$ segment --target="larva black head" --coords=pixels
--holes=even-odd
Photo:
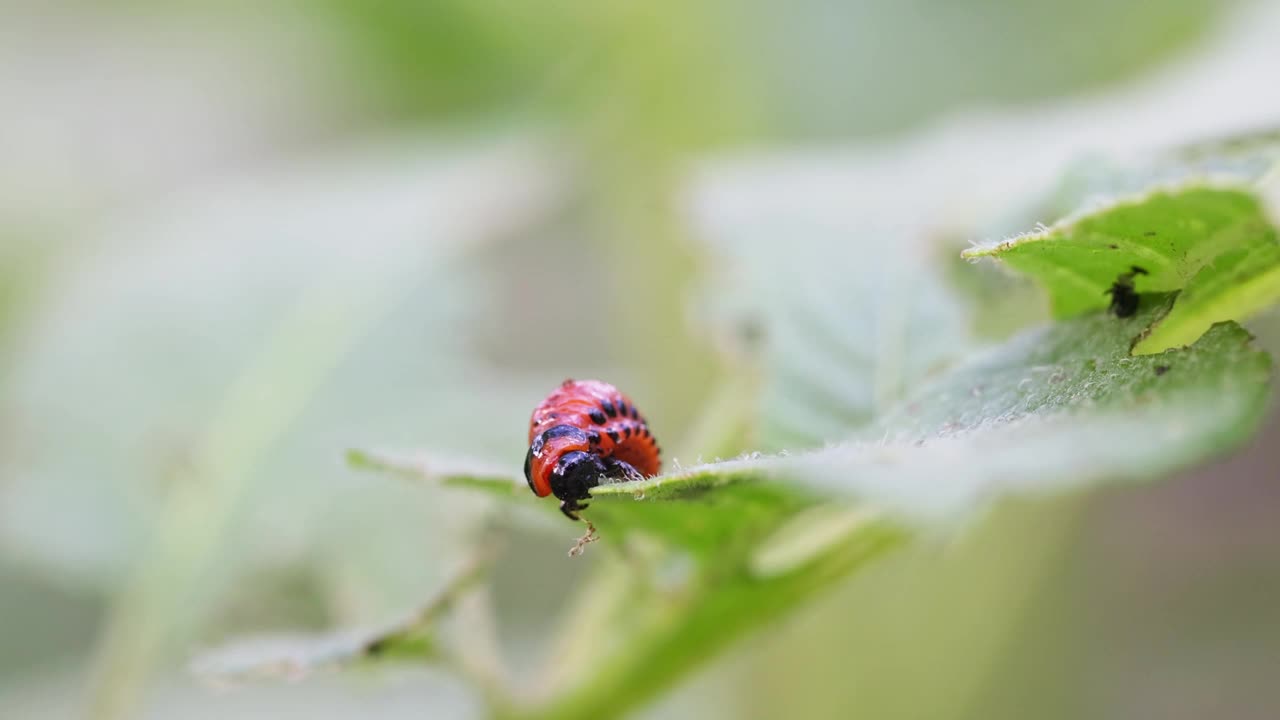
[[[592,446],[598,445],[600,440],[598,433],[585,431],[572,425],[560,424],[544,430],[533,438],[526,456],[524,469],[526,480],[531,490],[537,495],[545,495],[548,489],[544,486],[539,493],[540,481],[551,480],[545,476],[534,478],[535,470],[543,474],[547,465],[535,462],[543,459],[543,463],[559,460],[554,457],[542,458],[548,452],[555,452],[554,448],[548,448],[548,443],[561,438],[569,438],[571,443]]]
[[[558,461],[551,474],[550,482],[553,495],[565,501],[575,501],[589,498],[589,489],[599,484],[601,476],[606,474],[607,469],[599,456],[588,452],[574,451],[564,454]]]

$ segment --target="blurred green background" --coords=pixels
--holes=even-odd
[[[354,474],[341,464],[347,447],[417,448],[519,465],[529,409],[564,376],[609,378],[638,400],[667,448],[684,459],[751,448],[750,440],[707,437],[702,417],[736,364],[697,302],[720,267],[690,217],[717,213],[718,189],[791,172],[829,186],[838,205],[845,174],[874,178],[884,222],[908,216],[949,240],[939,256],[951,258],[967,239],[1007,230],[1041,188],[1086,153],[1154,146],[1273,123],[1280,115],[1280,3],[968,0],[740,2],[467,2],[89,3],[0,4],[0,710],[0,717],[471,717],[481,710],[467,688],[431,669],[316,676],[304,682],[211,690],[185,672],[192,652],[244,634],[341,628],[393,618],[427,598],[475,542],[481,499]],[[1002,506],[957,538],[921,544],[871,568],[784,622],[745,641],[642,715],[657,717],[1273,717],[1280,709],[1279,423],[1275,423],[1240,455],[1159,485]],[[565,560],[571,529],[531,516],[500,563],[494,597],[500,644],[517,684],[534,682],[567,598],[593,559]],[[997,334],[1023,321],[1026,311],[994,301],[984,317]],[[1275,317],[1255,323],[1261,342],[1280,350]]]

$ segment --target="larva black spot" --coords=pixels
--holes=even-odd
[[[627,417],[629,413],[629,408],[625,400],[619,399],[616,405],[619,415],[623,417]]]
[[[606,416],[601,410],[595,409],[590,412],[589,416],[592,422],[597,425],[603,425],[606,421]]]
[[[617,410],[611,401],[605,400],[601,402],[601,407],[606,415],[611,418],[617,417]]]
[[[588,442],[587,434],[579,428],[570,425],[562,424],[550,428],[536,437],[532,444],[531,448],[535,455],[539,454],[546,442],[552,439],[560,437],[575,437],[581,442]]]
[[[609,430],[607,433],[608,435],[615,444],[620,441],[620,436],[617,430]]]

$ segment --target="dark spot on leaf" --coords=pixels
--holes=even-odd
[[[1136,275],[1148,275],[1147,270],[1134,264],[1128,272],[1120,274],[1105,294],[1111,294],[1111,301],[1108,310],[1118,318],[1127,318],[1136,314],[1140,303],[1140,295],[1135,291],[1134,279]]]
[[[1163,375],[1169,371],[1170,366],[1166,365],[1158,365],[1154,367],[1154,371],[1157,376]]]
[[[1154,237],[1158,234],[1154,231],[1146,231],[1142,234],[1146,237]]]
[[[1110,249],[1117,250],[1120,248],[1117,244],[1110,244],[1109,247]]]

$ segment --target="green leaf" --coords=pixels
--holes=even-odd
[[[1267,173],[1275,170],[1280,151],[1274,132],[1262,134],[1200,145],[1160,156],[1132,169],[1112,169],[1074,180],[1070,190],[1057,193],[1042,210],[1053,213],[1073,204],[1086,208],[1054,224],[1006,240],[970,248],[962,254],[967,259],[993,257],[1039,281],[1048,292],[1055,317],[1068,317],[1109,305],[1108,292],[1122,275],[1141,267],[1133,286],[1140,293],[1182,292],[1167,313],[1155,319],[1132,348],[1135,354],[1150,354],[1192,342],[1217,321],[1244,319],[1280,299],[1280,288],[1270,272],[1278,269],[1277,233],[1265,206]]]
[[[649,569],[632,575],[614,610],[601,612],[610,643],[593,651],[587,678],[555,695],[551,704],[509,717],[588,717],[605,706],[618,713],[634,706],[749,629],[764,624],[863,563],[877,557],[925,527],[953,523],[1001,496],[1066,489],[1091,482],[1151,478],[1219,453],[1247,438],[1264,414],[1270,357],[1251,347],[1249,334],[1235,324],[1219,324],[1191,347],[1139,358],[1128,356],[1130,323],[1099,313],[1023,333],[916,388],[853,441],[809,452],[751,457],[681,469],[643,481],[606,484],[594,488],[589,509],[583,513],[634,568]],[[1157,311],[1149,307],[1136,321],[1145,322]],[[589,628],[575,627],[575,631],[594,637]]]
[[[649,480],[598,485],[584,514],[605,541],[595,550],[607,557],[588,606],[572,614],[564,657],[576,659],[548,689],[548,703],[504,712],[508,717],[596,717],[633,708],[747,631],[773,620],[844,575],[922,532],[955,525],[1004,495],[1062,491],[1094,482],[1148,479],[1219,453],[1247,438],[1263,416],[1270,359],[1250,346],[1248,334],[1234,324],[1219,324],[1191,347],[1145,357],[1130,357],[1133,336],[1168,305],[1150,292],[1136,318],[1120,319],[1095,311],[1014,336],[998,346],[976,353],[971,307],[938,266],[924,225],[870,222],[884,196],[849,197],[834,187],[751,187],[731,191],[712,194],[699,219],[720,261],[701,306],[724,345],[761,387],[752,414],[759,446],[787,451],[674,469]],[[536,499],[508,475],[483,486],[554,514],[555,502]],[[1208,188],[1210,207],[1256,211],[1251,193]],[[454,477],[392,462],[388,466],[446,482],[476,484],[475,473]],[[1108,271],[1091,299],[1100,307],[1115,273]],[[1174,198],[1170,208],[1193,225],[1192,206]],[[1208,213],[1226,228],[1234,223],[1231,213]],[[828,189],[828,201],[809,201]]]
[[[1280,244],[1275,243],[1273,230],[1272,242],[1262,243],[1224,253],[1196,274],[1182,291],[1169,314],[1152,326],[1134,347],[1135,354],[1143,354],[1190,343],[1214,323],[1224,319],[1248,317],[1272,305],[1280,295]]]
[[[1043,229],[994,244],[967,249],[962,255],[967,258],[997,257],[1013,268],[1038,278],[1049,292],[1054,314],[1061,318],[1108,306],[1107,291],[1120,275],[1138,265],[1148,273],[1135,278],[1139,292],[1171,292],[1183,288],[1199,271],[1223,253],[1255,245],[1275,244],[1275,235],[1263,211],[1262,203],[1247,189],[1190,187],[1176,190],[1159,190]]]
[[[1218,325],[1191,347],[1142,357],[1128,356],[1129,323],[1097,313],[1023,334],[922,386],[854,441],[814,451],[706,465],[639,482],[603,485],[594,489],[593,518],[616,507],[601,501],[623,497],[653,503],[669,500],[721,500],[723,486],[758,484],[801,489],[822,497],[854,499],[907,519],[929,520],[954,516],[992,498],[1015,491],[1037,492],[1097,481],[1154,477],[1201,460],[1245,440],[1265,413],[1270,357],[1252,347],[1248,333],[1232,323]],[[637,502],[616,505],[626,524],[636,524]],[[1157,310],[1148,309],[1136,322],[1147,321]],[[598,520],[603,533],[610,523]]]

